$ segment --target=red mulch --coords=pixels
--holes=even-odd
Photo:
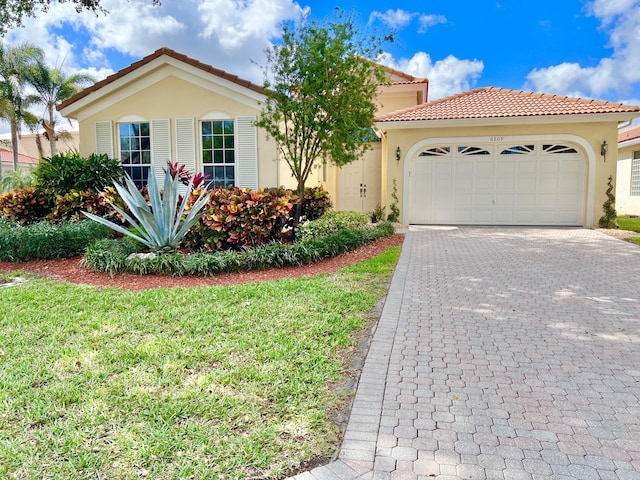
[[[296,278],[304,276],[312,276],[337,270],[341,268],[374,257],[392,246],[402,245],[404,234],[395,234],[362,247],[354,251],[336,257],[312,264],[299,267],[290,267],[229,274],[221,274],[214,277],[176,277],[157,275],[149,275],[117,274],[112,276],[106,273],[95,273],[80,264],[81,257],[57,260],[41,260],[25,262],[0,262],[0,271],[20,270],[45,276],[58,280],[81,284],[87,284],[102,287],[118,287],[131,290],[137,290],[159,288],[212,286],[275,280],[285,278]]]

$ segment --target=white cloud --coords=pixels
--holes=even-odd
[[[208,0],[200,4],[198,8],[203,26],[200,36],[206,39],[215,38],[221,47],[229,51],[236,50],[250,41],[257,41],[262,44],[267,40],[278,36],[280,31],[280,23],[284,20],[297,20],[302,17],[304,11],[299,5],[289,0],[252,0],[241,2],[234,0]]]
[[[154,8],[150,0],[102,0],[102,4],[109,13],[105,15],[88,12],[77,13],[71,3],[52,2],[47,13],[40,13],[37,17],[24,19],[25,27],[9,31],[2,41],[7,45],[30,41],[43,49],[47,63],[53,67],[62,67],[67,74],[78,72],[89,73],[98,81],[161,47],[165,46],[257,83],[262,83],[262,72],[254,62],[263,63],[264,51],[279,34],[281,22],[299,21],[309,9],[301,7],[295,0],[169,0]],[[0,124],[0,132],[6,126]]]
[[[374,11],[370,14],[369,23],[372,23],[376,20],[380,20],[393,29],[400,29],[405,27],[410,24],[413,18],[419,14],[414,12],[410,12],[400,9],[393,10],[389,9],[385,12]]]
[[[572,96],[600,98],[613,95],[628,95],[633,85],[640,82],[640,0],[594,0],[588,4],[588,12],[600,20],[602,27],[609,35],[609,44],[613,49],[613,55],[609,58],[603,58],[594,66],[583,66],[577,63],[564,63],[544,68],[535,69],[528,74],[525,88],[533,90]]]
[[[473,88],[484,68],[483,62],[478,60],[462,60],[450,55],[444,59],[433,62],[429,54],[422,52],[418,52],[410,59],[402,58],[396,61],[388,52],[380,59],[380,63],[390,67],[418,77],[427,77],[429,81],[429,89],[428,96],[430,101],[441,98]]]
[[[441,15],[428,14],[424,14],[419,17],[420,29],[419,27],[418,33],[424,33],[429,27],[434,26],[439,24],[443,24],[447,23],[446,17]]]

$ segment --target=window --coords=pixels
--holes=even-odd
[[[122,123],[118,124],[120,147],[120,159],[124,170],[131,178],[139,189],[146,185],[151,165],[151,153],[150,130],[148,121],[143,123]]]
[[[631,173],[631,190],[630,192],[631,196],[640,196],[640,151],[634,151],[632,156]]]
[[[438,146],[436,147],[432,147],[420,152],[418,156],[443,156],[448,155],[451,151],[451,147],[447,146]]]
[[[201,122],[202,158],[203,168],[203,172],[211,177],[213,186],[234,186],[236,182],[235,173],[235,145],[234,124],[233,120],[207,120]]]
[[[535,146],[533,145],[516,145],[505,149],[500,152],[501,155],[513,155],[528,154],[534,152]]]
[[[550,154],[565,154],[567,153],[574,154],[578,153],[576,149],[565,145],[543,144],[543,152]]]
[[[486,149],[482,147],[464,146],[459,146],[458,148],[458,152],[463,155],[490,155],[490,152]]]

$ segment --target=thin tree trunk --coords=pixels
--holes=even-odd
[[[49,119],[49,125],[53,133],[49,138],[51,154],[52,158],[56,153],[56,149],[55,126],[55,122],[53,110],[53,105],[49,103],[48,107]]]
[[[18,142],[17,121],[15,119],[10,122],[11,128],[11,136],[13,155],[13,170],[17,172],[18,168],[19,159]]]

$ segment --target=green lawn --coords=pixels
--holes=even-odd
[[[376,258],[332,274],[310,278],[226,287],[132,291],[93,288],[37,278],[24,285],[0,289],[0,478],[97,479],[212,479],[279,478],[303,462],[332,455],[338,441],[338,431],[331,421],[331,414],[344,407],[345,397],[330,386],[344,375],[341,357],[353,344],[355,335],[364,328],[363,314],[371,312],[385,291],[399,253],[397,246]]]
[[[625,230],[640,232],[640,217],[636,217],[632,218],[627,215],[623,216],[618,216],[617,221],[620,229]]]
[[[623,216],[618,216],[617,221],[620,229],[630,231],[639,232],[639,237],[632,237],[625,239],[628,241],[640,245],[640,217],[636,217],[632,218],[627,215]]]

